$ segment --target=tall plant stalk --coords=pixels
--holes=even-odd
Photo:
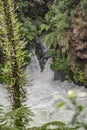
[[[18,21],[17,16],[14,9],[14,4],[13,0],[0,0],[0,43],[3,49],[3,52],[5,56],[5,65],[2,71],[5,78],[4,77],[7,87],[8,91],[9,90],[11,97],[10,96],[12,103],[12,108],[13,110],[17,110],[17,109],[22,107],[22,101],[24,100],[25,94],[25,90],[23,86],[25,82],[24,66],[25,64],[24,59],[26,54],[27,54],[24,48],[25,48],[25,44],[23,40],[21,42],[20,29],[20,23]],[[16,128],[20,128],[21,126],[21,130],[24,126],[23,121],[22,119],[25,117],[21,117],[21,115],[20,114],[18,118],[14,118],[14,126],[16,126]],[[17,116],[19,115],[14,115]]]
[[[1,23],[0,31],[2,35],[1,39],[1,43],[3,47],[3,51],[5,56],[6,62],[5,66],[3,70],[3,73],[5,77],[5,81],[7,84],[11,94],[12,104],[13,109],[16,109],[22,106],[22,100],[23,100],[25,95],[25,91],[23,87],[25,79],[25,77],[23,65],[25,64],[24,62],[24,58],[27,53],[24,50],[25,45],[24,41],[21,41],[20,38],[21,38],[19,30],[20,30],[20,23],[18,21],[17,16],[14,9],[14,4],[13,0],[0,0],[1,14],[0,25]]]

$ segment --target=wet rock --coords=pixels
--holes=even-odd
[[[54,80],[60,80],[62,82],[66,80],[65,75],[65,73],[63,71],[59,70],[60,71],[55,71],[54,74]]]

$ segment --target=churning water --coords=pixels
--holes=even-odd
[[[58,81],[54,81],[54,74],[50,68],[50,60],[48,60],[42,73],[41,71],[37,57],[34,55],[32,59],[30,64],[27,66],[26,71],[28,75],[28,81],[26,85],[27,91],[28,92],[27,99],[26,103],[29,107],[34,113],[33,120],[30,125],[31,126],[37,126],[50,121],[64,121],[65,123],[69,123],[71,120],[75,112],[75,108],[68,97],[68,91],[70,90],[74,90],[77,94],[82,92],[86,92],[86,90],[84,87],[80,87],[80,88],[72,83],[68,83],[67,81],[62,82]],[[85,123],[87,120],[87,113],[86,115],[87,109],[87,96],[81,98],[82,97],[77,98],[77,100],[78,104],[82,104],[84,107],[84,109],[82,113],[81,114],[81,118],[78,119],[84,120]],[[5,106],[9,106],[9,104],[6,91],[1,85],[0,87],[0,104],[4,105]],[[65,105],[61,108],[60,109],[56,106],[58,106],[58,103],[62,102],[63,100],[65,103]]]
[[[28,94],[29,94],[27,98],[27,104],[31,109],[34,113],[35,115],[33,118],[33,122],[31,122],[31,126],[37,126],[50,121],[65,121],[63,122],[68,123],[70,122],[72,118],[74,113],[75,113],[75,108],[71,102],[71,101],[68,97],[68,92],[69,90],[73,90],[78,94],[87,90],[82,87],[80,88],[72,83],[68,83],[67,81],[62,82],[58,81],[54,81],[54,74],[50,68],[50,60],[48,60],[43,71],[44,72],[41,72],[38,60],[35,54],[34,57],[32,59],[31,63],[27,68],[27,73],[30,74],[29,77],[31,85],[30,86],[28,82],[26,86],[27,86]],[[86,113],[85,115],[87,108],[87,96],[83,97],[85,98],[77,98],[77,100],[78,104],[82,104],[86,107],[83,109],[86,109],[82,112],[81,119],[85,122],[87,118]],[[58,109],[58,103],[62,102],[63,101],[65,102],[65,106],[61,107],[63,108]]]

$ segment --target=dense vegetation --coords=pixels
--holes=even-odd
[[[55,71],[61,70],[65,73],[66,79],[71,80],[77,83],[87,86],[87,1],[85,0],[29,0],[31,1],[25,0],[0,0],[0,57],[0,82],[6,84],[12,103],[12,111],[8,114],[4,116],[1,114],[2,119],[0,120],[1,122],[6,121],[5,116],[10,120],[8,124],[0,125],[0,129],[4,130],[8,129],[15,130],[25,130],[26,128],[25,126],[30,119],[27,115],[32,114],[26,107],[22,106],[22,102],[23,102],[26,96],[26,92],[24,87],[25,81],[26,83],[25,75],[24,71],[26,66],[30,61],[29,52],[36,47],[35,42],[36,44],[37,37],[42,36],[45,41],[49,47],[49,55],[52,59],[51,69]],[[62,129],[68,129],[64,123],[55,122],[59,125],[57,129],[61,130]],[[31,128],[36,129],[46,130],[49,123],[37,128]],[[77,129],[78,127],[74,128],[69,129]],[[39,48],[38,44],[36,48]],[[53,121],[51,124],[55,124]]]
[[[57,1],[50,0],[52,1],[39,0],[29,1],[28,3],[28,0],[24,1],[21,0],[17,1],[15,0],[15,7],[16,11],[18,14],[19,19],[21,23],[20,33],[22,37],[21,36],[21,40],[23,36],[27,41],[27,46],[26,44],[27,49],[31,51],[31,50],[35,45],[38,36],[40,36],[45,37],[45,41],[50,48],[49,54],[52,58],[53,59],[53,63],[51,64],[51,68],[55,71],[60,70],[64,71],[67,79],[69,80],[73,80],[74,82],[79,83],[86,86],[87,81],[87,75],[86,71],[87,65],[86,60],[87,56],[86,51],[87,47],[86,49],[87,38],[86,40],[87,35],[86,31],[87,29],[87,23],[86,25],[87,19],[87,11],[86,6],[87,8],[87,4],[86,0],[82,1],[83,0],[71,0],[68,2],[67,0]],[[1,64],[0,66],[3,66],[4,60],[3,62],[4,57],[2,51],[2,47],[0,47],[1,59],[0,57]],[[1,75],[1,81],[3,81],[3,77]],[[70,78],[70,76],[71,72],[72,74]],[[39,45],[36,44],[36,46],[39,46]]]
[[[2,77],[4,77],[4,81],[7,87],[8,92],[10,93],[10,97],[12,104],[13,115],[12,117],[10,113],[9,115],[9,119],[12,121],[13,118],[13,126],[15,126],[15,128],[22,129],[25,127],[25,123],[23,124],[23,120],[25,121],[26,119],[28,119],[24,116],[26,112],[27,112],[26,116],[28,113],[28,108],[22,108],[22,102],[24,101],[25,97],[25,90],[24,86],[26,78],[25,80],[25,78],[24,67],[26,63],[25,60],[26,55],[27,57],[27,51],[25,51],[25,43],[23,39],[20,34],[20,24],[18,21],[18,19],[14,9],[14,5],[13,1],[9,0],[3,0],[5,1],[0,1],[0,21],[1,26],[0,27],[1,39],[1,43],[3,54],[5,58],[5,61],[3,67],[1,71],[2,73]],[[23,118],[25,117],[25,120],[24,119]],[[22,113],[21,111],[22,109]],[[17,115],[17,119],[16,117]]]
[[[17,11],[19,16],[19,19],[22,24],[21,32],[24,37],[28,40],[28,48],[32,48],[29,46],[35,46],[35,42],[37,37],[40,36],[45,37],[45,41],[50,48],[50,49],[49,53],[53,60],[53,64],[52,62],[51,67],[54,71],[60,70],[64,71],[66,76],[66,79],[71,80],[72,80],[77,83],[79,83],[86,86],[87,82],[87,75],[86,71],[87,65],[86,60],[87,56],[86,52],[87,46],[86,48],[87,38],[86,40],[87,35],[86,30],[87,32],[87,23],[86,25],[87,19],[87,4],[86,0],[69,0],[71,1],[63,0],[55,0],[57,1],[51,0],[33,0],[35,1],[30,0],[28,3],[28,0],[24,1],[20,0],[22,1],[16,1],[16,7],[18,7]],[[71,72],[72,74],[70,78],[70,76]]]
[[[53,62],[51,66],[52,69],[55,70],[61,70],[65,72],[67,80],[71,78],[74,81],[78,83],[82,83],[82,84],[86,85],[87,78],[86,77],[86,60],[87,56],[86,52],[87,48],[86,46],[87,42],[87,20],[87,16],[86,11],[87,13],[86,5],[87,7],[87,2],[84,0],[85,1],[77,0],[69,0],[71,1],[63,0],[55,1],[51,7],[50,5],[50,9],[45,16],[45,21],[41,26],[41,31],[47,30],[47,32],[45,40],[48,45],[51,49],[50,48],[50,53],[53,58]],[[70,73],[72,73],[72,75],[70,78]]]

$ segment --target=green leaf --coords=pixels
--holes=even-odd
[[[40,28],[42,29],[40,30],[41,32],[45,30],[47,31],[49,29],[49,25],[45,24],[41,24]]]
[[[61,102],[56,106],[59,108],[63,107],[65,104],[65,102]]]
[[[56,40],[55,42],[56,38],[56,33],[52,32],[48,34],[45,39],[45,44],[46,42],[48,46],[52,46],[50,45],[55,44]]]
[[[81,112],[82,112],[83,108],[83,106],[81,105],[78,106],[78,111]]]

